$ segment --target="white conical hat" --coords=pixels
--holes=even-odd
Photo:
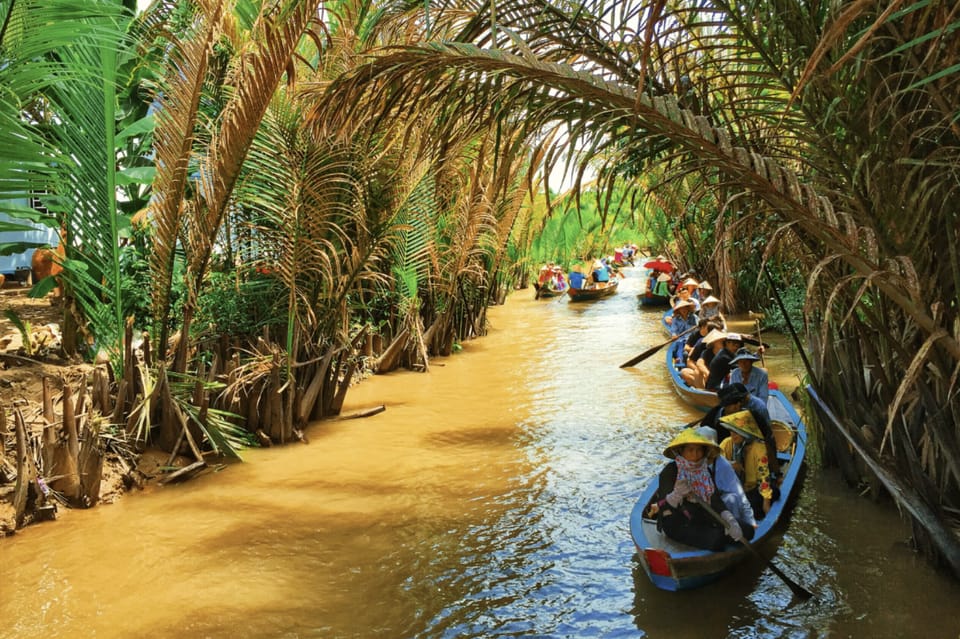
[[[727,334],[724,332],[716,329],[712,329],[703,339],[705,344],[710,345],[714,343],[719,340],[723,340],[727,338]]]

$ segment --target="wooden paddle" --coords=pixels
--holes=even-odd
[[[763,557],[745,538],[741,537],[740,542],[760,561],[767,564],[772,571],[788,586],[795,596],[808,601],[814,594],[790,578],[777,566],[772,561]],[[695,502],[701,505],[709,514],[726,528],[727,524],[719,514],[707,503],[695,493],[689,493]]]
[[[659,345],[650,348],[633,358],[620,365],[620,368],[624,368],[632,366],[648,358],[666,346],[674,342],[674,341],[691,333],[699,328],[697,325],[691,328]]]
[[[760,319],[755,319],[755,325],[756,329],[757,339],[762,345],[762,341],[760,325]],[[764,351],[766,350],[766,346],[760,351],[761,366],[766,367],[764,355]]]

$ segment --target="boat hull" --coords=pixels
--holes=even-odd
[[[564,295],[566,291],[543,286],[539,286],[536,291],[535,299],[545,299],[558,297]]]
[[[681,369],[675,364],[673,356],[673,348],[675,344],[665,350],[665,365],[675,391],[684,402],[693,407],[706,412],[717,405],[719,401],[715,392],[691,386],[685,382],[680,374]],[[667,334],[671,334],[670,325],[666,322],[666,318],[672,315],[672,309],[668,309],[662,316],[661,325]]]
[[[684,380],[680,374],[680,370],[674,361],[671,349],[666,349],[666,360],[665,364],[670,376],[672,385],[680,398],[689,405],[705,412],[718,405],[719,401],[717,393],[691,386]]]
[[[670,301],[670,297],[659,296],[646,292],[637,296],[641,306],[660,307],[668,306]]]
[[[569,288],[567,291],[571,301],[585,301],[599,299],[610,296],[616,293],[619,283],[616,279],[606,283],[606,286],[599,286],[595,285],[585,288]]]

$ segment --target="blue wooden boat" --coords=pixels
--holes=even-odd
[[[692,589],[716,580],[737,564],[753,554],[747,547],[738,543],[729,545],[722,551],[711,551],[690,547],[671,540],[658,531],[655,519],[647,518],[645,514],[657,491],[657,476],[643,491],[631,512],[630,529],[640,562],[653,584],[660,589],[671,591]],[[780,488],[782,497],[773,503],[767,515],[760,522],[751,545],[755,548],[770,537],[772,531],[783,516],[788,503],[799,489],[799,478],[806,447],[806,428],[801,418],[785,395],[780,390],[770,390],[768,407],[776,436],[780,463],[784,478]]]
[[[676,344],[672,344],[670,348],[665,349],[665,364],[675,391],[686,403],[705,412],[718,404],[718,398],[715,392],[693,387],[686,383],[680,375],[681,368],[675,363],[673,355]],[[670,309],[663,314],[661,322],[665,331],[670,335],[670,325],[666,323],[666,318],[674,312]]]
[[[666,359],[665,364],[670,376],[673,387],[682,400],[693,407],[706,412],[718,404],[718,398],[717,393],[691,386],[681,377],[680,372],[681,368],[674,362],[673,353],[673,348],[666,349]]]

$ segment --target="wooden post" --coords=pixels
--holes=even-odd
[[[49,469],[45,469],[45,473],[48,477],[52,474],[57,474],[57,479],[50,482],[50,487],[60,492],[73,503],[78,503],[81,497],[81,491],[78,468],[79,464],[79,439],[73,412],[72,399],[72,390],[67,382],[63,380],[63,430],[67,439],[62,443],[58,442],[55,450],[54,463],[55,473]]]
[[[83,429],[83,438],[84,444],[80,451],[78,458],[78,469],[80,484],[80,496],[79,500],[82,506],[89,508],[98,503],[102,476],[104,455],[99,436],[101,419],[98,417],[87,422]]]
[[[34,484],[37,474],[36,467],[30,454],[27,441],[26,428],[23,417],[19,409],[14,411],[17,453],[17,479],[14,490],[13,506],[15,513],[15,526],[18,530],[23,526],[26,515],[26,508],[30,486]]]
[[[53,476],[56,459],[56,450],[58,443],[58,437],[55,420],[52,397],[49,385],[49,377],[42,376],[42,413],[44,421],[41,454],[42,470],[46,476]]]

